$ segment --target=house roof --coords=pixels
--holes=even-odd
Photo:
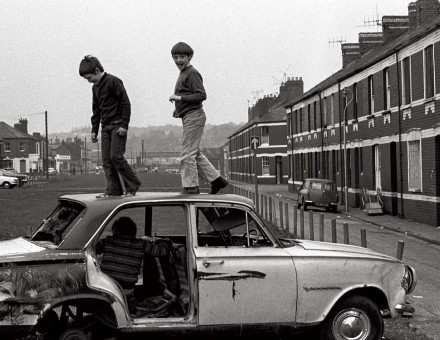
[[[0,138],[7,139],[29,139],[38,140],[38,139],[31,135],[23,132],[17,129],[12,127],[4,122],[0,121]]]
[[[314,95],[322,90],[331,86],[365,69],[402,49],[439,28],[440,26],[440,16],[432,21],[415,29],[410,30],[383,44],[376,48],[369,51],[360,57],[358,60],[354,61],[322,81],[305,93],[286,104],[283,108],[288,108]]]
[[[286,112],[284,107],[287,100],[283,99],[279,100],[277,99],[273,105],[269,108],[267,113],[261,117],[258,117],[249,121],[240,127],[232,134],[227,138],[229,138],[250,127],[259,123],[278,122],[286,122]]]

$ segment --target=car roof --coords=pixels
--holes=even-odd
[[[60,201],[76,201],[86,206],[87,210],[81,221],[59,247],[59,249],[78,249],[88,241],[96,229],[113,210],[126,204],[137,203],[189,203],[194,202],[201,203],[205,202],[210,203],[216,202],[220,203],[239,204],[255,207],[253,201],[248,198],[233,194],[198,194],[194,195],[182,194],[178,192],[139,192],[134,196],[128,197],[96,198],[97,193],[91,194],[74,194],[64,195],[60,197]]]
[[[70,194],[61,196],[60,199],[66,199],[79,201],[89,206],[97,204],[109,206],[118,206],[126,202],[147,201],[193,201],[210,201],[236,203],[246,204],[253,206],[254,204],[251,199],[235,194],[209,194],[205,193],[190,195],[192,194],[182,194],[179,192],[138,192],[135,196],[125,197],[95,198],[99,193],[75,194]]]

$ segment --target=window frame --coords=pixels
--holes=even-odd
[[[426,99],[435,97],[435,72],[434,51],[434,47],[432,44],[423,49],[423,66],[424,70],[423,74],[424,78],[424,98]],[[428,59],[428,55],[431,55],[430,61]],[[430,67],[428,69],[428,60],[429,61]],[[428,54],[428,50],[431,52]],[[428,89],[430,89],[429,94]],[[429,85],[428,83],[429,80]]]
[[[422,145],[422,141],[421,130],[416,131],[412,131],[408,136],[407,141],[407,151],[408,169],[407,167],[408,175],[408,192],[423,192],[423,164]],[[418,145],[418,157],[411,157],[411,145],[415,145],[416,142]],[[411,179],[411,174],[414,174],[414,170],[411,165],[415,165],[419,167],[419,174],[418,178]],[[411,163],[416,160],[417,158],[418,163],[412,164]],[[414,183],[417,181],[419,183]]]
[[[262,156],[262,176],[270,176],[270,158],[267,156]]]

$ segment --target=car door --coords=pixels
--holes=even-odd
[[[242,243],[228,246],[212,243],[209,238],[203,240],[199,237],[194,247],[194,251],[196,259],[199,320],[199,325],[237,325],[295,322],[297,290],[296,283],[296,272],[292,259],[283,249],[276,246],[276,241],[265,228],[255,213],[234,207],[246,217],[246,223],[244,231],[245,236]],[[252,239],[248,236],[250,229],[258,230],[260,243],[252,245]],[[197,223],[199,234],[201,227],[201,214],[196,212],[203,207],[197,206],[192,212]],[[251,231],[250,234],[256,238],[257,231]],[[216,236],[215,230],[208,235]],[[235,223],[230,221],[226,223]]]

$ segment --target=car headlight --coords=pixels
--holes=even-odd
[[[415,270],[411,266],[405,265],[405,271],[404,275],[402,279],[402,286],[406,293],[408,294],[412,292],[415,288],[417,284],[417,278]]]

